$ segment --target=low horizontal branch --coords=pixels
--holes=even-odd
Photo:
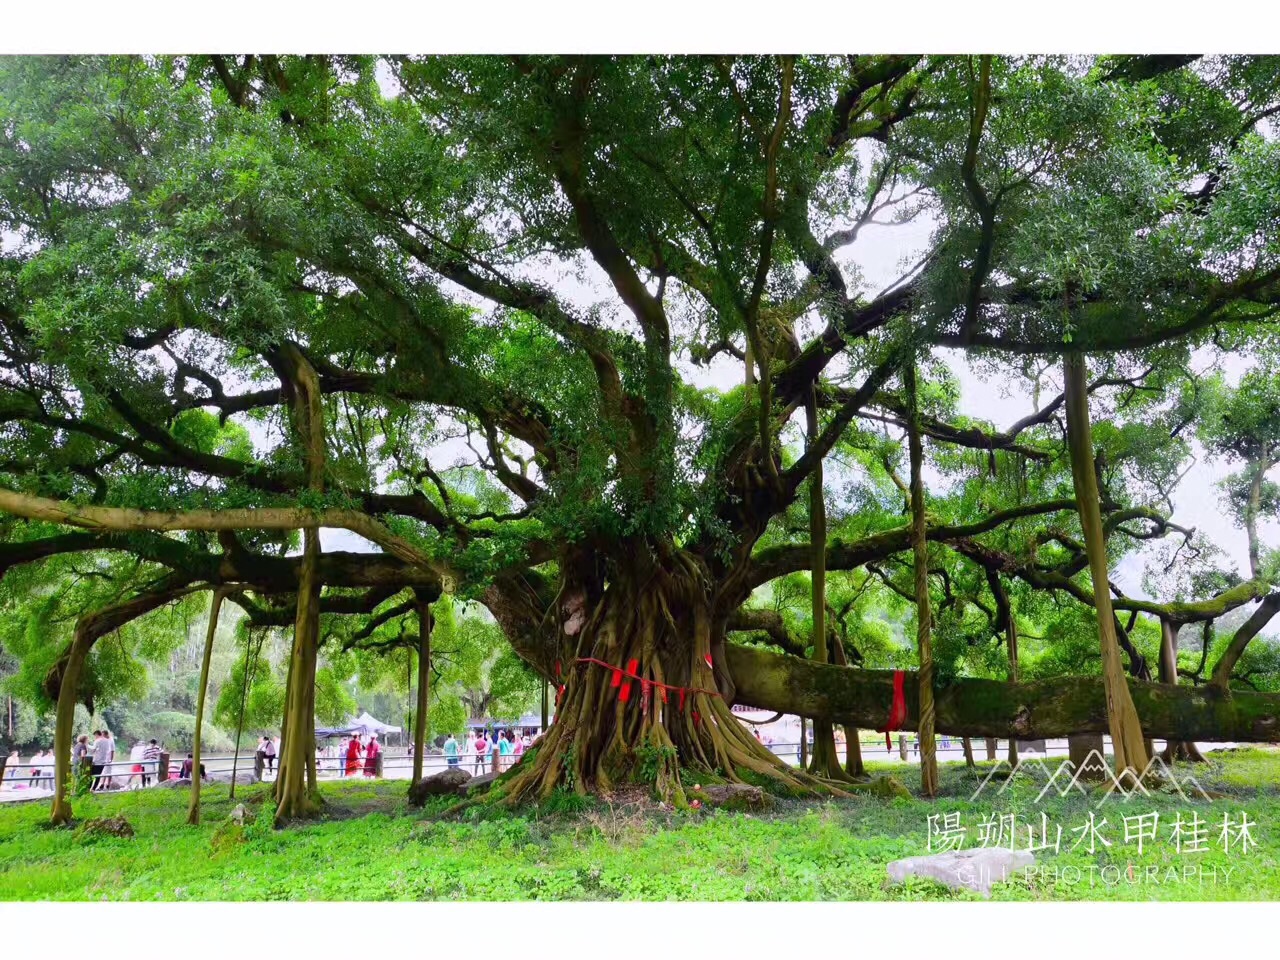
[[[1020,683],[960,677],[936,688],[936,731],[958,736],[1039,739],[1086,733],[1109,732],[1102,678],[1075,676]],[[872,730],[885,726],[893,694],[893,671],[857,669],[833,666],[744,646],[730,645],[727,649],[728,667],[736,686],[736,702],[763,709],[827,720]],[[1144,733],[1150,737],[1191,741],[1280,742],[1280,695],[1238,690],[1228,693],[1204,687],[1180,687],[1128,680]],[[918,729],[918,684],[912,671],[904,685],[907,713],[901,729]]]

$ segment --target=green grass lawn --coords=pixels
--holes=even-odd
[[[1167,794],[1097,806],[1098,795],[1057,797],[1035,806],[1036,785],[1020,782],[999,796],[996,781],[972,804],[968,799],[989,766],[942,765],[942,796],[935,801],[865,798],[825,802],[780,801],[768,815],[707,811],[682,815],[612,808],[602,803],[573,814],[505,814],[440,821],[406,805],[404,781],[324,785],[329,815],[320,822],[274,832],[260,816],[237,837],[223,825],[233,806],[223,785],[205,788],[205,823],[196,829],[185,826],[185,791],[157,790],[75,800],[78,819],[124,814],[136,830],[135,839],[84,839],[71,830],[45,829],[46,803],[0,806],[0,899],[25,900],[523,900],[904,900],[977,899],[923,879],[887,887],[885,865],[890,860],[927,853],[929,814],[959,814],[968,847],[981,845],[977,831],[982,818],[1013,813],[1020,823],[1018,846],[1025,847],[1027,821],[1063,827],[1060,853],[1036,854],[1045,871],[996,886],[994,898],[1016,900],[1094,899],[1267,900],[1280,896],[1280,750],[1258,748],[1211,756],[1211,764],[1178,767],[1224,797],[1192,804]],[[1206,821],[1207,851],[1179,853],[1169,832],[1177,814]],[[1124,844],[1122,817],[1158,812],[1156,841]],[[1236,827],[1247,812],[1256,847],[1223,851],[1219,834],[1225,813]],[[1092,810],[1112,846],[1069,850]],[[265,786],[240,789],[252,817],[264,808]],[[880,770],[903,776],[916,772],[885,764]]]

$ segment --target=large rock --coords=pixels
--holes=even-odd
[[[909,876],[919,876],[931,878],[953,889],[968,889],[989,897],[992,884],[1004,881],[1017,870],[1032,866],[1036,860],[1030,852],[1003,848],[974,848],[946,852],[927,856],[907,858],[889,863],[887,869],[891,883],[901,883]]]
[[[772,806],[772,799],[761,787],[745,784],[721,784],[704,786],[696,790],[687,791],[687,798],[691,800],[700,798],[710,806],[723,807],[732,810],[765,810]]]
[[[408,797],[410,804],[417,807],[423,806],[428,797],[455,794],[465,790],[467,783],[473,779],[471,774],[460,767],[455,766],[412,783],[409,788]]]

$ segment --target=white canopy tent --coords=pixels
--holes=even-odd
[[[332,728],[317,728],[316,733],[320,738],[355,734],[365,737],[375,734],[382,736],[392,733],[402,733],[401,727],[383,723],[372,716],[367,711],[362,713],[360,717],[348,720],[346,724]]]
[[[402,733],[402,727],[385,724],[373,717],[367,711],[362,713],[360,717],[350,722],[352,726],[365,736],[372,734],[384,735],[390,733]]]

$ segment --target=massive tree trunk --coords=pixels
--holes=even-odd
[[[956,736],[1044,739],[1079,733],[1109,733],[1108,700],[1100,677],[1062,677],[1014,684],[995,680],[956,678],[935,693],[937,730]],[[730,645],[725,656],[736,686],[736,702],[764,710],[824,718],[839,723],[870,728],[882,722],[893,691],[893,671],[843,668],[745,646]],[[1228,694],[1210,688],[1175,687],[1129,679],[1125,684],[1142,719],[1142,732],[1153,737],[1193,741],[1280,742],[1280,695],[1237,689]],[[909,678],[905,687],[907,714],[903,729],[918,729],[919,707],[918,685]]]
[[[719,673],[728,678],[726,665],[713,663],[713,651],[723,657],[723,625],[715,624],[705,568],[691,554],[635,542],[616,554],[628,560],[615,566],[592,604],[577,587],[564,591],[569,616],[563,618],[564,637],[555,675],[562,677],[554,720],[537,749],[491,790],[492,798],[510,804],[546,797],[558,788],[607,794],[623,782],[649,782],[659,796],[683,807],[689,800],[679,774],[682,766],[714,780],[770,779],[794,789],[823,788],[823,782],[791,768],[762,745],[731,712],[716,680]]]
[[[424,598],[418,598],[417,607],[419,626],[419,642],[417,676],[417,711],[415,719],[414,736],[413,782],[421,781],[423,773],[429,704],[429,678],[431,651],[430,642],[432,627],[432,619],[430,607]]]
[[[810,501],[809,505],[811,556],[811,608],[813,659],[820,663],[830,662],[826,630],[826,563],[827,529],[823,483],[823,463],[818,459],[810,475]],[[844,774],[840,767],[834,737],[834,727],[828,720],[814,720],[814,747],[809,769],[817,775],[832,779],[842,779]],[[811,446],[819,440],[816,389],[811,390],[806,403],[806,414],[808,441]]]
[[[1161,618],[1161,646],[1159,664],[1159,679],[1161,683],[1173,686],[1177,686],[1177,660],[1176,649],[1177,627],[1166,618]],[[1176,760],[1204,762],[1204,758],[1193,741],[1179,741],[1170,739],[1167,743],[1163,758],[1170,763]]]
[[[217,628],[220,610],[224,595],[222,589],[215,589],[212,594],[208,627],[203,652],[198,692],[193,741],[193,750],[192,783],[187,822],[191,825],[198,825],[200,821],[201,773],[203,716],[205,708],[212,649]]]
[[[1128,769],[1134,777],[1145,769],[1147,761],[1141,723],[1126,681],[1115,624],[1107,565],[1106,540],[1101,520],[1100,505],[1089,416],[1085,360],[1080,352],[1069,352],[1064,359],[1065,394],[1068,440],[1076,498],[1091,575],[1102,658],[1102,673],[1117,776]]]
[[[910,463],[910,492],[916,601],[918,626],[917,635],[919,663],[919,693],[920,711],[919,732],[922,792],[927,797],[936,796],[938,780],[934,726],[934,671],[931,630],[931,609],[928,578],[928,550],[922,473],[923,465],[923,452],[920,432],[915,361],[913,357],[904,367],[904,387],[907,395],[908,413],[907,421]]]

